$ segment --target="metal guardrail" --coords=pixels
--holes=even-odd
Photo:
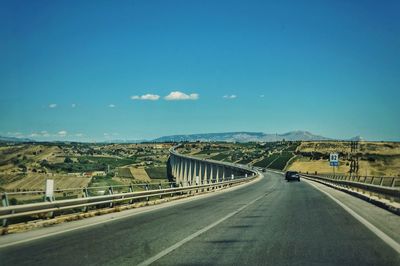
[[[397,179],[393,178],[392,186],[384,186],[382,181],[377,185],[369,183],[352,181],[353,180],[360,180],[360,177],[354,178],[356,177],[342,176],[325,176],[315,175],[300,173],[303,178],[307,178],[316,181],[330,185],[337,186],[347,189],[352,189],[380,197],[386,198],[392,201],[400,202],[400,187],[393,187],[394,184]],[[271,169],[266,169],[276,173],[285,174],[285,172]],[[347,179],[355,178],[351,180],[347,180]]]
[[[207,184],[183,187],[179,187],[173,188],[124,193],[75,199],[55,201],[20,205],[4,207],[0,208],[0,220],[4,220],[27,216],[31,216],[46,213],[51,213],[59,211],[82,208],[86,208],[92,206],[106,205],[109,204],[111,208],[118,203],[125,202],[132,203],[133,200],[137,200],[144,199],[149,200],[150,197],[161,197],[166,195],[171,196],[185,193],[189,194],[195,191],[197,192],[201,190],[213,190],[249,181],[257,177],[253,174],[252,176],[239,178],[222,182],[216,182]]]
[[[369,184],[388,187],[400,187],[400,177],[391,177],[387,176],[383,177],[379,176],[360,176],[352,175],[354,176],[346,175],[335,175],[329,174],[331,175],[323,174],[311,174],[307,173],[304,175],[317,176],[324,177],[337,180],[353,181],[353,182]]]
[[[390,200],[400,202],[400,187],[384,186],[381,184],[377,185],[375,184],[359,182],[336,178],[314,175],[305,174],[301,174],[301,176],[308,178],[317,180],[347,188],[351,189],[352,188],[357,189],[384,197]]]
[[[57,200],[69,199],[76,198],[83,198],[93,196],[100,196],[119,193],[150,190],[154,189],[169,188],[173,187],[176,184],[173,182],[151,182],[147,183],[134,183],[127,185],[96,186],[90,187],[70,188],[62,189],[58,189],[54,190],[54,196],[52,201]],[[43,190],[37,190],[33,191],[26,191],[8,192],[4,192],[0,193],[2,207],[7,207],[11,205],[17,205],[41,202],[45,201],[45,196],[46,192]]]

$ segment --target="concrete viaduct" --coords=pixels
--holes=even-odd
[[[167,163],[167,168],[168,176],[171,181],[175,181],[177,185],[182,186],[199,185],[220,182],[230,179],[244,178],[245,177],[256,174],[256,172],[249,167],[242,165],[206,159],[198,158],[191,156],[180,154],[175,150],[180,146],[177,146],[170,149],[170,156]]]

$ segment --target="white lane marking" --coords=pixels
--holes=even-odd
[[[192,234],[171,246],[165,249],[154,256],[146,260],[139,264],[137,265],[140,266],[145,266],[149,265],[163,257],[181,246],[202,234],[228,219],[254,203],[265,196],[266,195],[261,195],[263,196],[258,197],[252,201],[245,205],[235,211],[234,211],[217,221]]]
[[[224,189],[215,191],[208,193],[197,195],[190,197],[176,200],[162,204],[154,205],[152,206],[140,207],[136,209],[131,209],[132,212],[124,214],[118,217],[108,216],[107,217],[104,215],[105,220],[97,221],[99,222],[91,222],[87,224],[79,226],[45,234],[31,237],[20,240],[9,242],[4,244],[0,244],[0,248],[3,248],[32,241],[44,238],[61,234],[97,225],[122,219],[141,214],[145,213],[159,210],[165,208],[172,207],[190,202],[196,200],[204,199],[218,195],[221,193],[225,193],[237,190],[243,188],[260,181],[264,176],[262,173],[260,176],[261,177],[247,183]],[[130,210],[125,210],[129,212]],[[6,235],[2,237],[7,237]]]
[[[303,179],[307,183],[326,195],[331,199],[334,201],[350,214],[365,226],[382,240],[391,247],[399,254],[400,254],[400,244],[369,222],[350,208],[340,201],[327,192],[322,190],[314,184],[309,181],[310,180]]]

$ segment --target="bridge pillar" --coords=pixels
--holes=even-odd
[[[210,183],[212,183],[214,178],[214,166],[212,163],[210,166]]]
[[[188,160],[184,160],[184,186],[187,186],[188,184]]]
[[[193,160],[188,160],[189,167],[188,172],[188,182],[189,184],[193,184],[192,172],[193,168],[192,170],[193,164]]]
[[[193,185],[197,183],[199,184],[210,184],[214,180],[219,183],[219,182],[228,180],[232,178],[232,176],[236,177],[241,176],[252,174],[252,171],[245,168],[243,169],[230,164],[214,162],[208,160],[195,158],[190,156],[181,155],[175,152],[176,151],[171,151],[170,157],[168,161],[168,165],[169,173],[176,182],[177,185],[188,186],[189,184]]]
[[[173,175],[176,179],[178,175],[178,161],[176,156],[172,156],[171,159],[172,157],[172,162],[173,168],[172,166],[173,171]]]
[[[194,182],[193,182],[194,184],[199,182],[196,180],[197,175],[198,177],[197,170],[197,162],[195,159],[193,162],[194,166],[193,173],[193,178]]]
[[[204,177],[203,179],[205,184],[208,184],[208,179],[209,181],[208,177],[209,175],[208,164],[204,163],[203,163],[204,167]]]

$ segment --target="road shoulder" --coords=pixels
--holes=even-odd
[[[400,217],[386,210],[343,192],[316,182],[310,180],[302,179],[302,181],[306,183],[325,194],[335,201],[348,212],[393,248],[400,254]]]

